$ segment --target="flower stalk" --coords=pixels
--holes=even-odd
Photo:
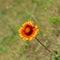
[[[46,49],[49,53],[53,54],[52,53],[41,41],[37,38],[34,38]]]

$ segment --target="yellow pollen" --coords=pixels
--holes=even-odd
[[[30,27],[26,28],[25,32],[28,33],[30,32],[30,28],[28,28]]]

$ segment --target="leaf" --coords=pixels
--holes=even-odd
[[[60,18],[52,17],[49,18],[49,19],[51,23],[55,23],[60,22]]]
[[[60,60],[60,56],[57,51],[54,51],[54,56],[55,60]]]

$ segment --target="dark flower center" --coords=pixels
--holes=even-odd
[[[24,29],[26,35],[28,36],[32,34],[33,30],[31,27],[26,27],[25,31]]]

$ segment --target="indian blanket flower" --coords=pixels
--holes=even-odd
[[[26,21],[28,22],[25,22],[19,30],[19,35],[25,40],[31,40],[37,35],[38,29],[37,25],[32,25],[34,24],[30,21]]]
[[[25,40],[32,40],[35,36],[35,38],[46,50],[52,54],[52,52],[40,41],[36,36],[38,32],[38,28],[37,25],[33,25],[31,21],[27,21],[29,22],[25,22],[19,30],[19,35]]]

